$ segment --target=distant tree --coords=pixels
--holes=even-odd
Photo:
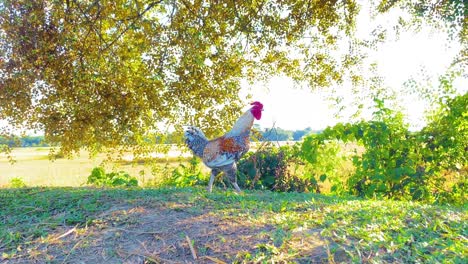
[[[271,129],[264,129],[264,131],[262,133],[262,141],[287,141],[292,139],[293,131],[281,129],[282,128],[275,128]]]
[[[23,147],[41,147],[48,146],[44,141],[44,137],[42,136],[25,136],[20,139],[22,148]]]
[[[294,131],[293,136],[293,140],[296,141],[301,140],[303,136],[307,135],[313,130],[309,127],[305,128],[307,129],[302,130],[298,130]]]
[[[12,146],[18,145],[18,141],[19,142],[16,138],[10,137],[0,137],[0,147],[3,146],[14,147]]]
[[[0,137],[0,145],[3,145],[11,147],[44,147],[49,145],[44,142],[44,137],[42,136],[25,136],[21,137],[16,136],[12,137]]]

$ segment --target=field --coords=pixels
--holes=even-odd
[[[364,199],[305,193],[278,193],[267,191],[245,191],[240,194],[218,188],[211,194],[206,192],[203,186],[184,188],[97,188],[83,186],[92,168],[101,164],[103,155],[90,160],[85,152],[70,160],[66,159],[48,160],[48,148],[28,148],[13,151],[17,162],[11,166],[4,157],[0,164],[0,209],[0,262],[7,263],[239,263],[465,263],[468,255],[468,212],[466,207],[442,206],[400,201]],[[123,170],[139,178],[140,182],[150,182],[151,169],[136,162],[117,162],[106,165],[114,170]],[[10,188],[10,180],[19,176],[27,186],[48,186],[42,187]],[[175,157],[168,157],[170,166],[176,166],[179,162]]]
[[[5,155],[0,155],[0,187],[9,185],[12,178],[21,178],[27,186],[65,186],[76,187],[81,186],[86,183],[87,178],[94,167],[100,166],[105,158],[102,154],[91,158],[88,152],[82,151],[71,159],[61,158],[51,161],[49,158],[49,148],[14,148],[12,154],[15,160],[15,164],[10,164]],[[125,171],[137,178],[141,184],[152,180],[154,176],[151,172],[151,167],[137,162],[132,162],[132,155],[123,155],[123,161],[117,162],[107,163],[103,166],[109,171]],[[178,156],[182,153],[175,148],[169,152],[169,156],[158,156],[154,161],[161,164],[169,163],[169,166],[176,166],[187,157],[187,153],[183,153],[181,158]]]

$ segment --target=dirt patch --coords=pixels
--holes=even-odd
[[[36,241],[29,246],[22,249],[18,257],[4,261],[8,263],[42,263],[46,262],[63,263],[224,263],[241,262],[245,256],[254,255],[263,249],[258,245],[267,245],[273,243],[271,234],[277,231],[274,226],[254,224],[235,217],[216,215],[207,209],[197,209],[186,205],[174,204],[136,206],[126,205],[112,208],[101,215],[89,225],[81,228],[73,227],[58,230],[47,238]],[[327,257],[325,244],[316,231],[293,232],[293,236],[286,246],[297,249],[301,249],[295,260],[304,263],[327,262]],[[192,243],[192,250],[188,242]]]

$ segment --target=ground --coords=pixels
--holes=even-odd
[[[354,198],[342,198],[312,194],[288,193],[275,193],[267,191],[247,191],[238,195],[229,190],[217,189],[211,194],[201,187],[195,188],[125,189],[71,188],[38,188],[0,189],[0,254],[0,262],[5,263],[239,263],[285,262],[308,263],[389,262],[396,263],[435,261],[461,263],[467,252],[466,223],[468,219],[466,210],[461,208],[442,207],[403,202],[361,200]]]
[[[228,263],[245,260],[268,251],[282,243],[277,237],[277,241],[272,240],[272,235],[279,232],[274,225],[241,218],[227,211],[220,215],[216,205],[208,205],[201,207],[187,201],[187,193],[185,189],[180,195],[175,193],[175,197],[160,199],[144,195],[135,199],[116,199],[100,196],[105,201],[114,204],[109,208],[104,210],[86,221],[74,225],[57,223],[47,234],[30,240],[27,237],[25,243],[19,245],[11,256],[4,254],[2,259],[6,263],[43,262],[48,261],[60,263],[143,263],[147,262],[166,263]],[[305,263],[316,262],[327,262],[326,240],[320,236],[319,230],[294,231],[289,239],[290,246],[301,246],[303,250],[294,259]],[[84,200],[93,200],[94,194],[82,196]],[[63,215],[59,213],[51,218],[52,222]],[[33,226],[53,224],[40,221]],[[48,209],[35,207],[38,212]],[[190,250],[189,241],[192,245],[194,253]],[[3,244],[0,248],[7,248],[8,244]],[[261,256],[255,260],[260,262]],[[71,220],[63,219],[64,223]],[[83,202],[89,205],[90,201]],[[269,254],[264,254],[266,259]]]
[[[269,238],[267,234],[274,230],[273,226],[263,225],[256,226],[237,220],[220,218],[208,212],[192,212],[186,211],[187,208],[168,209],[163,207],[142,206],[107,211],[97,225],[79,231],[72,229],[73,232],[62,229],[54,235],[69,234],[49,243],[39,246],[36,250],[40,255],[37,260],[46,259],[60,262],[64,261],[90,263],[143,263],[147,261],[167,263],[185,263],[189,262],[204,263],[241,261],[246,254],[252,254],[259,250],[258,245],[269,244]],[[315,254],[309,258],[326,261],[326,252],[323,241],[317,237],[311,237],[317,246]],[[191,252],[187,237],[193,244],[196,256],[196,260]],[[11,263],[20,262],[30,259],[21,257]]]

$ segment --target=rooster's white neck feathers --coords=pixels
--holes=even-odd
[[[225,135],[228,136],[237,136],[242,134],[250,130],[252,126],[254,121],[254,117],[252,113],[251,114],[251,109],[249,109],[241,116],[233,126],[231,130]]]

